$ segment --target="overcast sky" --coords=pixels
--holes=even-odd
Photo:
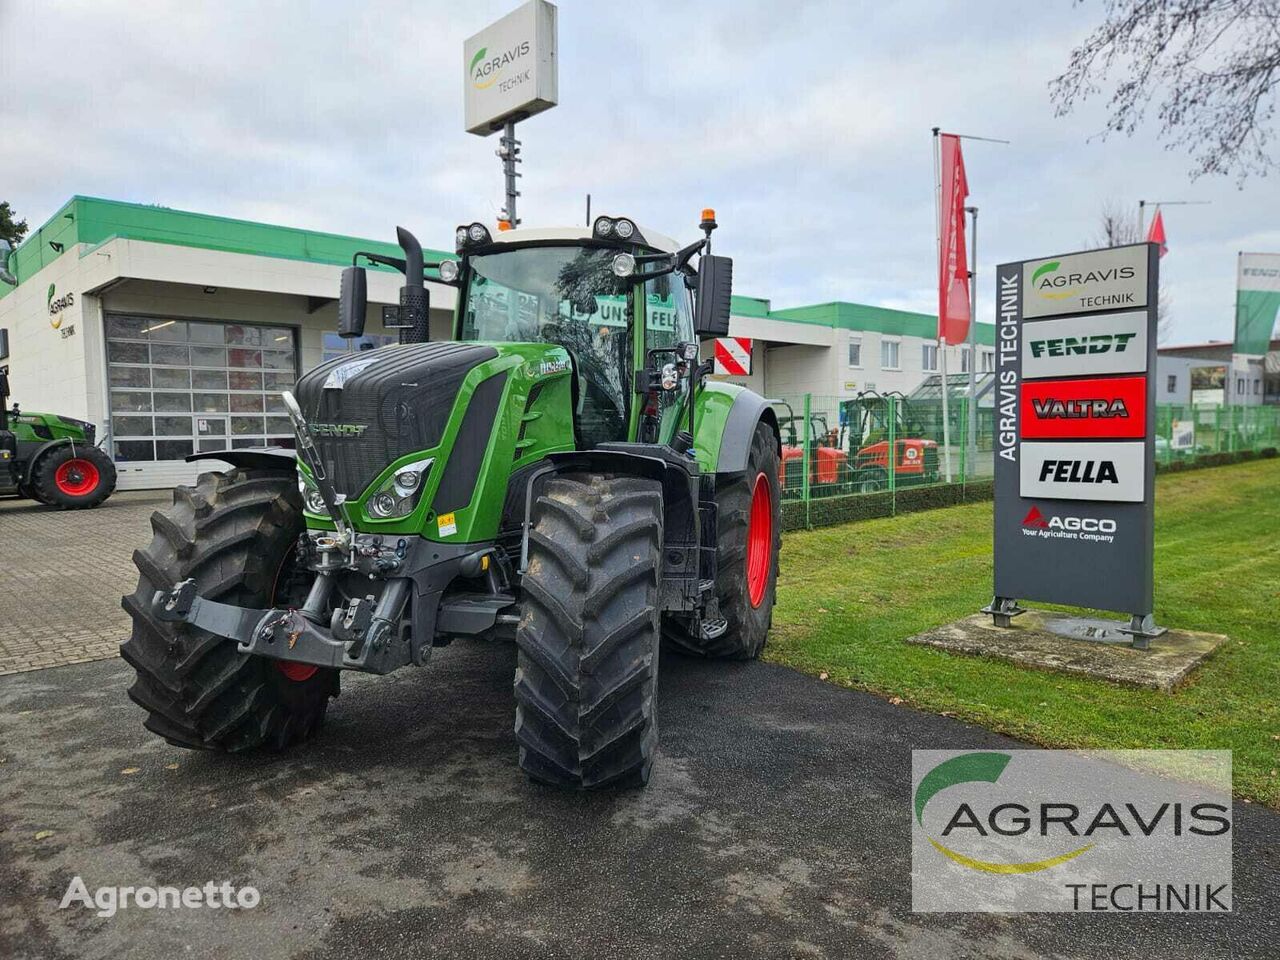
[[[1170,252],[1161,265],[1172,316],[1170,343],[1232,337],[1236,251],[1280,251],[1280,178],[1190,181],[1187,157],[1162,150],[1152,127],[1131,138],[1100,139],[1102,103],[1064,119],[1053,116],[1046,87],[1101,12],[1101,0],[1021,2],[700,2],[561,0],[559,106],[519,127],[524,146],[521,215],[527,225],[580,223],[589,191],[595,212],[623,213],[687,242],[703,205],[718,211],[717,252],[735,256],[736,293],[768,297],[777,308],[839,299],[935,312],[931,128],[1010,139],[1011,145],[966,144],[971,202],[979,207],[980,319],[992,320],[993,264],[1078,249],[1092,239],[1105,203],[1195,199],[1213,203],[1166,210]],[[517,5],[515,1],[454,3],[188,2],[0,0],[0,193],[34,229],[76,193],[391,240],[396,223],[407,225],[429,246],[449,249],[455,223],[493,218],[504,201],[495,140],[462,131],[462,40]]]

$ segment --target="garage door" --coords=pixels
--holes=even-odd
[[[197,473],[210,467],[186,464],[184,458],[194,452],[273,445],[293,446],[293,435],[279,393],[292,387],[298,375],[298,348],[293,328],[110,313],[105,317],[112,453],[119,469],[121,489],[165,487],[192,481]]]

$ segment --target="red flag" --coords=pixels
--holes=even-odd
[[[1151,242],[1159,244],[1159,256],[1163,257],[1168,251],[1164,226],[1162,217],[1162,213],[1158,207],[1151,224],[1147,237],[1147,242]]]
[[[968,189],[959,139],[957,135],[941,134],[941,164],[940,218],[941,238],[939,256],[939,315],[938,336],[945,344],[959,344],[965,342],[971,317],[967,255],[965,239],[964,210]]]

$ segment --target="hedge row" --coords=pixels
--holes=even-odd
[[[961,483],[899,488],[894,495],[886,491],[872,494],[857,494],[811,499],[806,523],[805,503],[800,500],[785,500],[782,504],[782,519],[784,531],[831,525],[852,521],[886,517],[893,515],[992,499],[994,492],[994,480],[985,479]],[[1257,451],[1251,450],[1198,455],[1194,457],[1156,465],[1156,473],[1170,473],[1278,457],[1277,448],[1265,448]]]

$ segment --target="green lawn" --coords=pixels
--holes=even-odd
[[[1163,625],[1228,633],[1230,640],[1175,693],[1167,694],[1018,667],[998,660],[952,654],[903,642],[907,636],[972,613],[991,599],[991,504],[980,503],[785,535],[780,589],[766,658],[814,674],[826,673],[830,682],[862,689],[1044,745],[1067,747],[1232,749],[1236,794],[1280,809],[1280,459],[1161,476],[1158,480],[1155,572],[1157,621]]]

